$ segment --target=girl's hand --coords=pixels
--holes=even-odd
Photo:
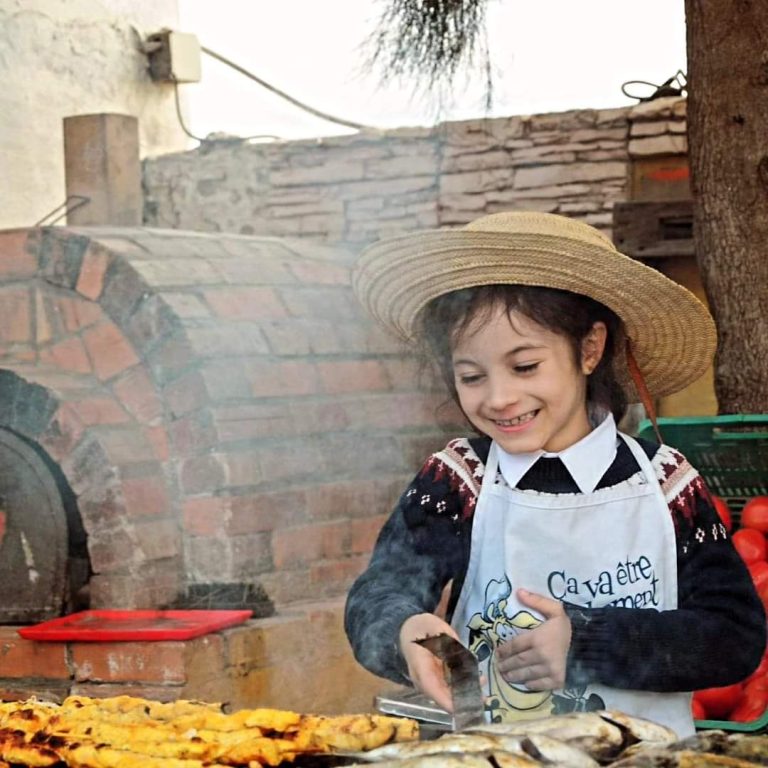
[[[571,623],[562,605],[559,601],[521,589],[516,594],[522,603],[545,617],[543,623],[532,629],[514,637],[497,648],[495,656],[497,667],[504,680],[513,684],[522,684],[534,691],[554,690],[565,686],[567,655],[571,639]]]
[[[449,712],[453,711],[452,697],[444,676],[442,661],[429,651],[412,641],[440,634],[447,634],[458,640],[458,636],[451,626],[433,614],[424,613],[411,616],[401,626],[399,637],[400,649],[407,664],[409,677],[415,686],[423,693],[432,699],[441,707]]]

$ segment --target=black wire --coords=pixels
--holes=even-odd
[[[199,137],[192,133],[187,127],[184,121],[180,105],[178,81],[174,81],[173,84],[174,88],[175,104],[178,121],[184,133],[189,137],[197,141],[201,144],[205,143],[207,139]]]
[[[69,195],[63,203],[53,209],[41,219],[33,225],[34,227],[47,226],[51,226],[78,208],[88,204],[91,200],[90,197],[79,195]],[[46,221],[49,219],[62,209],[63,209],[60,215],[50,221]],[[77,199],[75,205],[69,206],[70,201]]]
[[[336,117],[313,108],[296,99],[260,78],[251,72],[223,56],[201,45],[201,50],[208,55],[214,58],[256,82],[263,87],[294,105],[307,112],[322,119],[348,127],[360,130],[372,127],[363,124]]]
[[[202,144],[216,143],[217,139],[206,138],[202,138],[195,135],[188,129],[183,118],[180,103],[178,85],[178,81],[173,82],[174,88],[175,102],[177,117],[181,128],[186,135]],[[242,142],[259,139],[270,139],[278,141],[282,140],[280,136],[269,134],[259,134],[245,137],[233,137],[232,141]]]

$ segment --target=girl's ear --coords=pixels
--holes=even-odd
[[[607,328],[604,322],[599,321],[594,323],[592,327],[582,341],[581,348],[581,369],[584,374],[588,375],[592,373],[598,365],[603,355],[607,338]]]

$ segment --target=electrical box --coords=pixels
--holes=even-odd
[[[199,41],[194,34],[185,33],[169,30],[163,30],[148,37],[145,47],[148,54],[150,75],[154,81],[184,83],[199,82],[201,78],[201,50]]]

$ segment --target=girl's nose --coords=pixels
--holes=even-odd
[[[517,402],[519,395],[517,388],[512,381],[506,378],[496,378],[489,381],[489,388],[487,402],[490,407],[495,410],[500,411]]]

